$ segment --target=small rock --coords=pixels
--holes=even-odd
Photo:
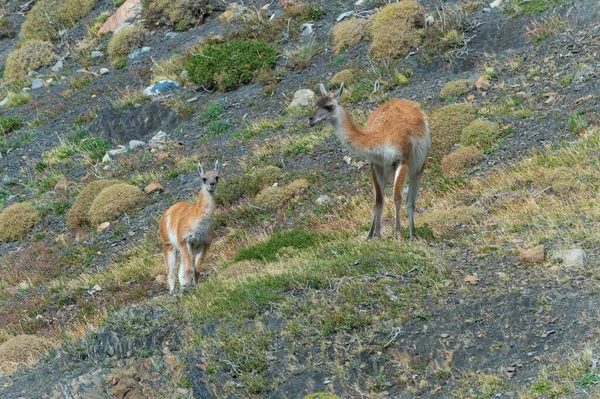
[[[325,194],[320,196],[315,201],[317,205],[321,205],[326,204],[332,202],[332,198]]]
[[[111,158],[113,158],[119,155],[127,153],[128,151],[127,147],[123,146],[124,145],[119,145],[117,149],[109,150],[108,153]]]
[[[69,182],[67,178],[65,177],[63,177],[55,184],[54,189],[55,192],[67,191]]]
[[[165,37],[170,38],[174,38],[178,36],[180,34],[176,32],[166,32],[165,35]]]
[[[557,103],[558,101],[555,97],[551,97],[547,99],[544,103],[547,105],[553,105]]]
[[[346,18],[354,15],[356,13],[353,11],[348,11],[339,15],[336,19],[337,22],[339,22]]]
[[[97,227],[97,232],[99,233],[103,231],[110,226],[110,222],[105,222],[101,224]]]
[[[38,75],[39,74],[35,71],[29,71],[28,73],[28,77],[33,77]]]
[[[249,8],[244,6],[237,3],[230,3],[225,11],[218,17],[219,21],[224,22],[229,22],[229,23],[246,20],[253,13]]]
[[[301,33],[303,37],[307,37],[311,36],[314,31],[313,28],[314,24],[310,23],[304,23],[300,28],[300,29],[302,33]]]
[[[163,285],[164,284],[167,282],[167,276],[162,274],[155,276],[155,283]]]
[[[51,67],[51,70],[54,72],[60,72],[63,68],[63,62],[62,60],[58,60],[55,65]]]
[[[532,248],[521,252],[519,258],[522,263],[540,263],[544,261],[545,257],[545,245],[539,245]]]
[[[101,51],[95,50],[91,52],[91,58],[97,58],[105,56],[103,55],[105,54]]]
[[[586,253],[581,249],[573,249],[561,251],[556,254],[556,258],[562,260],[562,264],[566,267],[570,268],[575,267],[583,267]]]
[[[103,291],[102,290],[102,289],[100,285],[96,284],[92,289],[92,291],[97,292]]]
[[[323,382],[323,384],[327,385],[330,384],[331,384],[331,380],[329,379],[325,379]]]
[[[134,59],[138,57],[138,56],[151,50],[151,47],[149,47],[145,46],[145,47],[135,49],[128,54],[128,59]]]
[[[477,284],[480,280],[478,277],[473,275],[469,275],[464,278],[464,282],[466,282],[472,284]]]
[[[180,73],[179,78],[180,78],[182,82],[187,82],[189,79],[189,74],[187,70],[184,70]]]
[[[484,73],[476,80],[475,85],[479,91],[487,91],[489,88],[489,81]]]
[[[158,82],[151,85],[144,89],[144,94],[151,96],[156,96],[175,89],[181,85],[180,84],[171,80],[162,80]]]
[[[466,97],[467,101],[471,102],[475,100],[476,96],[472,94]]]
[[[315,97],[315,93],[309,89],[302,89],[295,92],[294,97],[288,108],[299,107],[306,107],[311,106],[313,101]]]
[[[147,145],[145,142],[138,140],[131,140],[129,143],[129,148],[130,150],[134,150],[145,147]]]
[[[353,159],[349,156],[344,156],[343,159],[347,164],[351,164],[352,160]]]
[[[186,100],[187,103],[192,103],[198,100],[198,97],[193,97],[191,98]]]
[[[491,3],[490,4],[490,8],[496,8],[500,6],[503,2],[503,0],[496,0]]]
[[[448,338],[451,336],[447,333],[444,333],[440,334],[440,337],[446,339],[444,338]]]
[[[39,78],[37,78],[32,81],[31,88],[33,90],[39,89],[43,87],[44,87],[44,80]]]
[[[483,13],[487,13],[491,12],[491,8],[487,7],[484,7],[482,10]]]
[[[5,106],[9,99],[8,98],[7,96],[5,99],[0,102],[0,106],[3,107]]]
[[[103,158],[102,161],[102,163],[109,163],[111,160],[110,154],[106,153]]]
[[[99,71],[100,75],[104,75],[110,73],[110,70],[107,68],[101,68]]]
[[[425,22],[426,27],[427,27],[431,26],[435,24],[435,18],[431,15],[430,15],[426,17]]]
[[[356,7],[357,6],[360,6],[364,4],[365,2],[365,0],[358,0],[354,3]]]
[[[159,132],[155,134],[149,142],[149,146],[153,149],[160,149],[164,147],[166,145],[168,136],[165,132],[161,131],[159,131]]]
[[[24,282],[20,282],[17,287],[18,287],[19,290],[27,290],[30,286],[27,282],[23,281]]]
[[[517,91],[516,95],[518,98],[523,99],[528,97],[528,94],[526,92],[522,91],[518,92]]]
[[[147,194],[150,194],[154,192],[160,192],[164,191],[164,188],[160,183],[156,182],[152,182],[145,187],[144,190]]]

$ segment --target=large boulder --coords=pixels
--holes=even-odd
[[[112,140],[116,143],[127,143],[131,140],[140,140],[150,133],[162,130],[168,131],[180,122],[180,117],[176,112],[164,107],[157,102],[150,102],[138,107],[132,106],[120,108],[107,108],[100,111],[97,117],[90,126],[90,133]]]

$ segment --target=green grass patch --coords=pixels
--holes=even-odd
[[[540,14],[548,10],[559,6],[563,4],[565,0],[512,0],[505,6],[505,10],[512,14],[516,16],[520,16],[530,14]]]
[[[16,117],[0,117],[0,135],[4,136],[5,135],[11,132],[20,128],[23,124],[22,120]]]
[[[303,230],[294,229],[273,234],[268,240],[242,249],[236,254],[235,261],[250,260],[254,260],[273,261],[277,259],[282,248],[290,248],[303,249],[318,245],[321,241],[326,240],[327,236],[320,233],[311,232]]]

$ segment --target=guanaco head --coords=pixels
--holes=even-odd
[[[210,193],[214,193],[218,182],[219,174],[219,161],[217,160],[213,171],[204,172],[202,165],[198,164],[199,171],[204,185]]]
[[[316,108],[312,115],[309,118],[309,126],[313,127],[323,121],[332,121],[338,114],[339,102],[342,95],[343,94],[344,84],[342,83],[336,94],[332,96],[328,94],[323,84],[320,84],[321,97],[316,104]]]

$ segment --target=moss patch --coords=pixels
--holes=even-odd
[[[298,196],[304,192],[308,188],[309,184],[306,179],[298,179],[283,187],[275,186],[267,187],[257,194],[255,198],[255,203],[260,206],[272,209],[280,207],[284,205],[293,198]]]
[[[113,63],[114,64],[122,63],[130,52],[134,49],[140,46],[145,39],[148,32],[143,28],[139,26],[129,26],[116,33],[111,39],[108,45],[108,52]]]
[[[106,188],[112,185],[123,182],[116,180],[99,180],[90,183],[86,186],[84,188],[79,195],[68,213],[66,220],[67,227],[72,230],[76,230],[81,228],[90,223],[89,222],[88,216],[91,205],[101,191]]]
[[[4,209],[0,215],[0,242],[23,239],[33,226],[34,226],[40,222],[41,218],[36,208],[28,202],[16,203]]]
[[[92,226],[96,226],[104,222],[114,220],[123,213],[132,209],[141,203],[143,199],[143,195],[140,189],[135,186],[123,183],[111,185],[102,190],[97,196],[92,203],[89,210],[89,220]]]
[[[46,41],[36,40],[31,40],[23,43],[20,47],[9,54],[5,64],[4,76],[9,80],[17,80],[27,76],[28,72],[53,63],[55,56],[54,49],[52,43]]]
[[[450,98],[457,97],[461,96],[471,91],[473,85],[470,80],[464,79],[458,79],[460,80],[451,81],[445,84],[440,93],[440,99],[445,100]]]
[[[415,0],[404,0],[398,3],[389,4],[376,14],[373,24],[373,37],[370,49],[371,55],[375,58],[395,58],[395,57],[408,54],[411,48],[419,46],[422,41],[425,16],[423,7]]]
[[[354,45],[367,38],[370,32],[372,24],[372,19],[352,18],[343,21],[335,25],[332,31],[332,35],[334,44],[333,49],[336,54]]]
[[[429,119],[431,132],[432,144],[432,153],[433,155],[446,153],[450,147],[460,141],[462,130],[476,118],[476,111],[473,105],[466,103],[459,103],[439,108],[430,113]]]
[[[10,338],[5,342],[0,345],[0,372],[6,373],[14,370],[20,366],[26,365],[31,366],[36,362],[50,349],[55,346],[52,342],[44,338],[31,335],[19,335]]]
[[[475,147],[462,147],[457,150],[445,156],[442,160],[441,167],[444,174],[451,177],[456,177],[462,174],[471,167],[482,161],[482,154],[480,150]]]
[[[249,82],[258,71],[271,69],[276,63],[277,47],[262,40],[235,39],[224,43],[207,44],[200,53],[190,56],[186,62],[186,68],[192,81],[197,84],[203,85],[210,88],[215,87],[224,91],[231,90],[241,85]]]
[[[463,146],[475,146],[483,150],[485,150],[491,147],[501,133],[499,126],[494,122],[483,120],[475,120],[465,127],[462,131],[460,141]]]

